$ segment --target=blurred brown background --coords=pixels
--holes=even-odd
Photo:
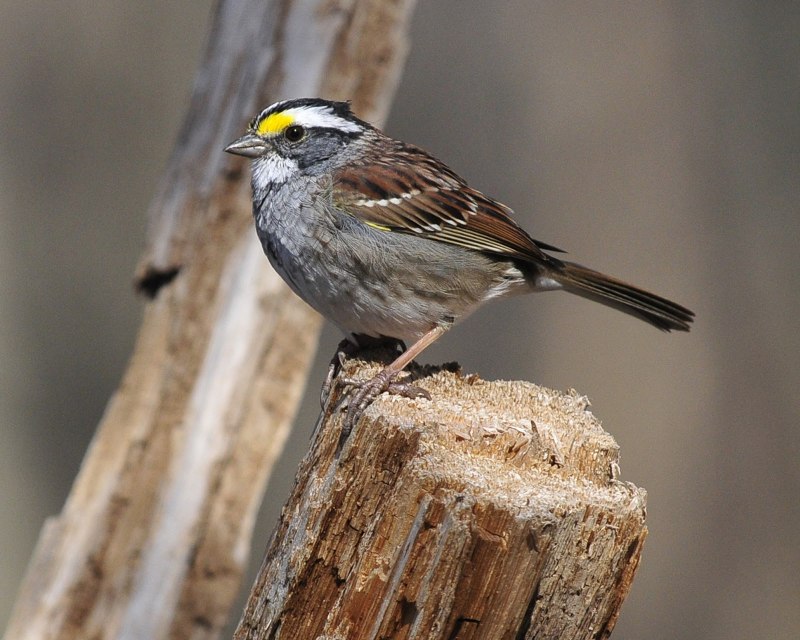
[[[390,133],[429,148],[484,191],[511,205],[533,236],[567,249],[575,259],[666,295],[698,311],[697,326],[690,335],[664,335],[628,317],[560,293],[496,303],[461,325],[425,356],[431,362],[456,359],[485,378],[522,378],[560,389],[574,387],[592,398],[595,412],[621,445],[623,477],[649,489],[649,531],[642,566],[615,633],[615,638],[800,638],[800,288],[800,5],[793,2],[506,2],[422,1],[415,15],[411,56],[387,129]],[[59,512],[98,419],[126,364],[142,310],[130,284],[145,228],[144,212],[176,136],[207,27],[210,2],[73,2],[0,4],[0,579],[1,628],[44,518]],[[340,336],[328,328],[296,430],[269,489],[254,547],[258,561],[308,438],[323,367]]]

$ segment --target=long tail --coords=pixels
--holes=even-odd
[[[598,272],[574,263],[562,262],[559,267],[548,274],[569,292],[600,303],[637,317],[665,331],[689,331],[690,325],[694,318],[694,312],[678,304],[664,298]]]

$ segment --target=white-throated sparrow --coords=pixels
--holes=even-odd
[[[356,346],[361,336],[407,341],[411,346],[373,379],[357,383],[361,387],[349,406],[350,423],[375,396],[386,390],[412,395],[425,393],[395,380],[403,368],[454,324],[491,299],[535,291],[562,289],[634,315],[665,331],[688,331],[695,314],[678,304],[595,271],[548,254],[561,250],[531,238],[512,218],[511,209],[472,188],[444,164],[420,148],[395,140],[353,115],[348,103],[311,98],[279,102],[262,111],[250,124],[248,132],[224,150],[252,159],[253,210],[257,232],[270,262],[297,295],[341,329]]]

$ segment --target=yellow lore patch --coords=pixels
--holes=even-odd
[[[284,112],[271,114],[256,124],[256,132],[260,135],[265,136],[278,134],[283,132],[285,128],[289,126],[295,122],[295,117]]]

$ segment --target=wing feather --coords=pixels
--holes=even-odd
[[[468,186],[463,179],[422,150],[399,142],[397,147],[368,164],[352,164],[337,171],[334,176],[333,197],[335,206],[366,223],[395,232],[411,234],[480,251],[533,262],[555,260],[542,250],[561,251],[553,246],[534,240],[513,220],[511,209]]]

